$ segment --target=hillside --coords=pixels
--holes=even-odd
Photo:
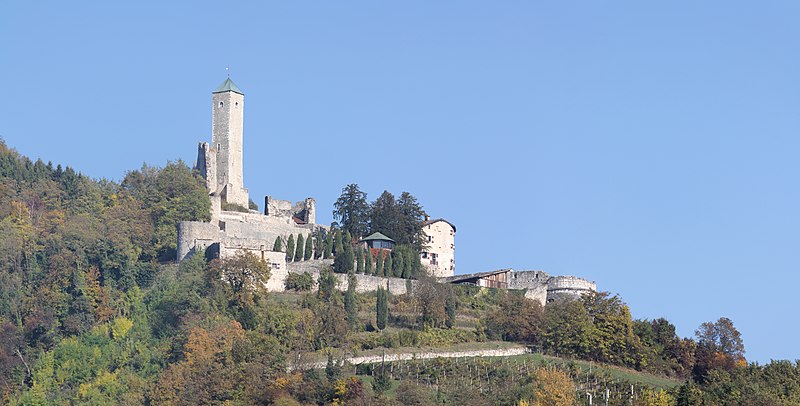
[[[289,293],[267,293],[262,282],[269,279],[270,266],[250,254],[222,260],[196,255],[175,265],[177,222],[208,220],[210,204],[203,180],[182,162],[130,171],[120,183],[87,178],[68,167],[30,160],[0,144],[0,384],[4,404],[424,404],[567,404],[588,402],[586,392],[599,399],[609,392],[609,404],[655,404],[800,404],[800,364],[778,361],[765,366],[746,364],[742,340],[730,319],[702,324],[695,339],[680,338],[667,320],[633,320],[625,302],[608,292],[585,296],[580,300],[549,303],[545,308],[516,291],[441,284],[414,271],[407,276],[416,279],[416,287],[403,294],[340,292],[330,271],[323,271],[318,281],[294,274]],[[335,259],[334,269],[353,272],[353,239],[334,229],[325,247]],[[431,358],[414,357],[393,362],[341,362],[348,358],[388,354],[456,353],[473,355]],[[534,352],[504,357],[475,357],[472,351],[524,348]]]

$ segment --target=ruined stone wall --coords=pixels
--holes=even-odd
[[[292,217],[296,217],[306,223],[311,224],[315,224],[315,199],[311,198],[307,198],[302,201],[292,204],[291,201],[275,199],[270,196],[266,196],[264,206],[264,215],[271,217],[291,219]]]
[[[546,272],[534,270],[527,271],[512,271],[509,276],[508,283],[509,289],[526,289],[526,297],[539,302],[544,306],[547,300],[547,288],[550,277]]]
[[[596,292],[596,283],[585,279],[573,276],[556,276],[551,278],[548,283],[547,298],[548,302],[565,299],[573,299],[578,298],[582,295],[587,293]]]
[[[177,261],[182,261],[194,248],[197,251],[203,251],[211,245],[220,241],[221,237],[220,230],[214,224],[210,223],[191,221],[185,221],[178,224]]]

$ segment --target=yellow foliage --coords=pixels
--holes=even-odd
[[[650,389],[645,389],[641,394],[639,402],[637,402],[637,405],[644,406],[672,406],[676,404],[676,399],[663,389],[654,390]]]
[[[541,368],[534,373],[534,400],[533,405],[538,406],[570,406],[576,404],[576,389],[574,384],[567,374],[558,370]]]
[[[129,319],[125,317],[119,317],[114,319],[113,323],[111,327],[112,334],[112,338],[116,339],[120,339],[126,337],[128,332],[132,328],[134,323]]]

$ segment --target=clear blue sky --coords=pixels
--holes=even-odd
[[[743,333],[749,360],[799,359],[797,300],[800,242],[800,80],[800,3],[795,1],[547,2],[518,1],[288,2],[230,2],[5,2],[0,7],[0,74],[4,83],[0,106],[0,136],[24,155],[69,165],[90,176],[119,180],[127,170],[178,159],[194,163],[197,142],[211,140],[211,91],[225,79],[225,66],[231,65],[232,78],[245,93],[245,184],[260,205],[265,194],[296,201],[311,195],[318,200],[318,222],[331,222],[332,203],[344,185],[355,182],[373,199],[384,190],[413,193],[433,217],[445,217],[457,225],[457,272],[466,273],[509,267],[576,275],[595,280],[599,289],[619,293],[638,318],[668,317],[686,337],[702,322],[729,316]]]

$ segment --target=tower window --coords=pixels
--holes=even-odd
[[[222,108],[223,107],[223,103],[221,100],[219,103],[219,108]]]
[[[235,108],[239,109],[238,108],[239,104],[237,101],[235,104]]]

